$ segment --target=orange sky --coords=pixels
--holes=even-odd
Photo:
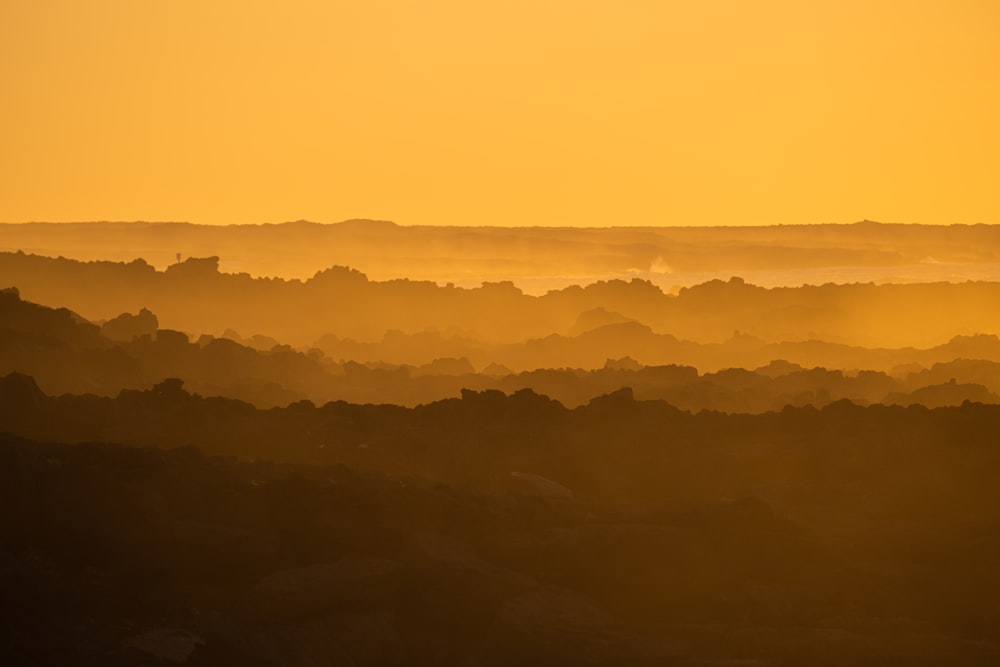
[[[2,0],[0,12],[0,220],[185,220],[204,223],[260,223],[305,218],[329,223],[353,217],[390,219],[402,224],[596,225],[758,224],[855,221],[1000,223],[1000,129],[1000,4],[994,0],[770,0],[750,1],[426,0],[418,1]]]

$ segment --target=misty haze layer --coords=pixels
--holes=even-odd
[[[623,227],[628,221],[608,221],[617,227],[593,228],[400,226],[388,221],[354,220],[335,224],[321,224],[303,221],[278,224],[219,226],[178,223],[46,223],[0,224],[0,251],[18,251],[90,261],[130,262],[140,257],[161,270],[177,262],[177,258],[219,256],[221,271],[255,276],[305,279],[336,264],[359,269],[376,282],[404,278],[476,287],[483,281],[512,280],[529,295],[607,279],[643,278],[668,291],[737,274],[762,287],[855,282],[899,283],[995,279],[1000,271],[1000,227],[988,225],[894,225],[865,222],[849,225],[786,225],[766,227]]]
[[[404,228],[386,222],[220,228],[140,224],[0,225],[0,348],[0,593],[6,603],[0,641],[11,664],[204,665],[682,665],[993,665],[1000,662],[1000,538],[1000,282],[996,282],[997,228],[983,226],[940,228],[863,224],[806,228],[600,230]]]

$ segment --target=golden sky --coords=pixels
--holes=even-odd
[[[0,16],[0,220],[184,220],[203,223],[262,223],[304,218],[328,223],[354,217],[390,219],[402,224],[595,225],[765,224],[857,221],[1000,223],[1000,3],[995,0],[685,0],[530,0],[280,0],[1,0]]]

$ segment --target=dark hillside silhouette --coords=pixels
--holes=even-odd
[[[0,384],[5,429],[43,442],[0,435],[0,550],[6,656],[18,663],[100,662],[104,664],[428,664],[553,664],[740,664],[751,661],[782,665],[864,663],[987,665],[1000,658],[996,641],[998,464],[999,407],[971,404],[947,409],[859,407],[846,402],[759,415],[691,414],[620,391],[572,411],[534,392],[475,392],[419,408],[302,403],[264,412],[237,401],[197,397],[175,380],[115,398],[43,396],[29,377],[8,375]],[[141,447],[100,444],[111,439]]]
[[[365,342],[379,341],[391,332],[415,334],[429,330],[454,333],[488,344],[511,344],[579,331],[579,336],[595,335],[593,355],[611,355],[599,347],[610,338],[654,334],[702,343],[721,344],[737,332],[768,343],[814,341],[866,347],[933,347],[960,335],[993,334],[1000,330],[1000,282],[974,282],[895,285],[855,284],[766,289],[737,278],[700,283],[671,296],[646,279],[612,280],[554,290],[538,297],[529,295],[509,281],[487,282],[470,289],[412,280],[373,281],[357,270],[339,266],[320,271],[308,280],[256,279],[247,274],[220,273],[218,257],[186,260],[159,272],[141,259],[126,263],[96,262],[88,263],[16,253],[0,253],[0,285],[17,285],[26,300],[62,304],[94,320],[106,320],[147,307],[158,316],[160,327],[219,336],[227,329],[265,336],[296,346],[312,345],[325,334]],[[602,308],[616,321],[593,321],[594,329],[581,331]]]
[[[1000,402],[1000,364],[994,361],[955,358],[964,351],[1000,357],[1000,346],[995,337],[962,338],[930,350],[871,350],[814,343],[765,345],[736,338],[722,346],[705,346],[657,336],[636,324],[610,325],[572,338],[556,337],[492,349],[492,355],[513,365],[533,369],[517,373],[493,363],[478,371],[468,358],[442,356],[420,365],[386,363],[380,358],[411,354],[420,348],[448,352],[447,340],[428,334],[412,337],[394,333],[377,346],[335,346],[329,358],[319,348],[303,352],[261,337],[236,340],[203,336],[196,340],[181,331],[151,328],[159,321],[153,312],[125,313],[97,327],[66,310],[54,310],[24,301],[12,290],[0,294],[0,372],[31,374],[47,394],[88,393],[114,397],[124,390],[147,389],[167,376],[181,378],[193,393],[241,399],[260,407],[284,406],[300,400],[392,403],[409,406],[459,396],[463,388],[512,392],[532,388],[572,408],[628,385],[642,399],[663,399],[683,409],[754,413],[780,409],[786,405],[824,405],[845,398],[860,404],[921,402],[921,394],[933,405],[960,405],[963,401]],[[758,368],[746,371],[735,366],[701,374],[694,366],[672,363],[645,365],[628,356],[604,359],[599,368],[572,368],[573,361],[599,362],[589,350],[618,352],[644,352],[647,358],[730,361]],[[621,325],[639,332],[639,339],[621,339]],[[929,388],[955,380],[959,385],[936,390]],[[910,371],[903,370],[903,364],[923,362]],[[563,365],[559,368],[543,368],[546,363]]]

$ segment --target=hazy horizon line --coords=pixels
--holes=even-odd
[[[0,219],[0,225],[75,225],[98,224],[131,225],[183,225],[213,227],[260,227],[296,224],[307,224],[323,226],[335,226],[354,223],[369,223],[386,227],[417,228],[496,229],[564,229],[594,230],[609,229],[695,229],[808,227],[873,225],[907,227],[951,227],[998,226],[1000,222],[961,222],[919,223],[871,220],[866,218],[849,222],[807,222],[762,224],[756,223],[734,223],[698,225],[684,224],[628,224],[594,225],[523,224],[501,225],[402,223],[393,220],[374,218],[348,218],[334,222],[328,222],[306,219],[286,220],[278,222],[247,222],[229,223],[195,222],[184,220],[33,220],[10,221]]]

